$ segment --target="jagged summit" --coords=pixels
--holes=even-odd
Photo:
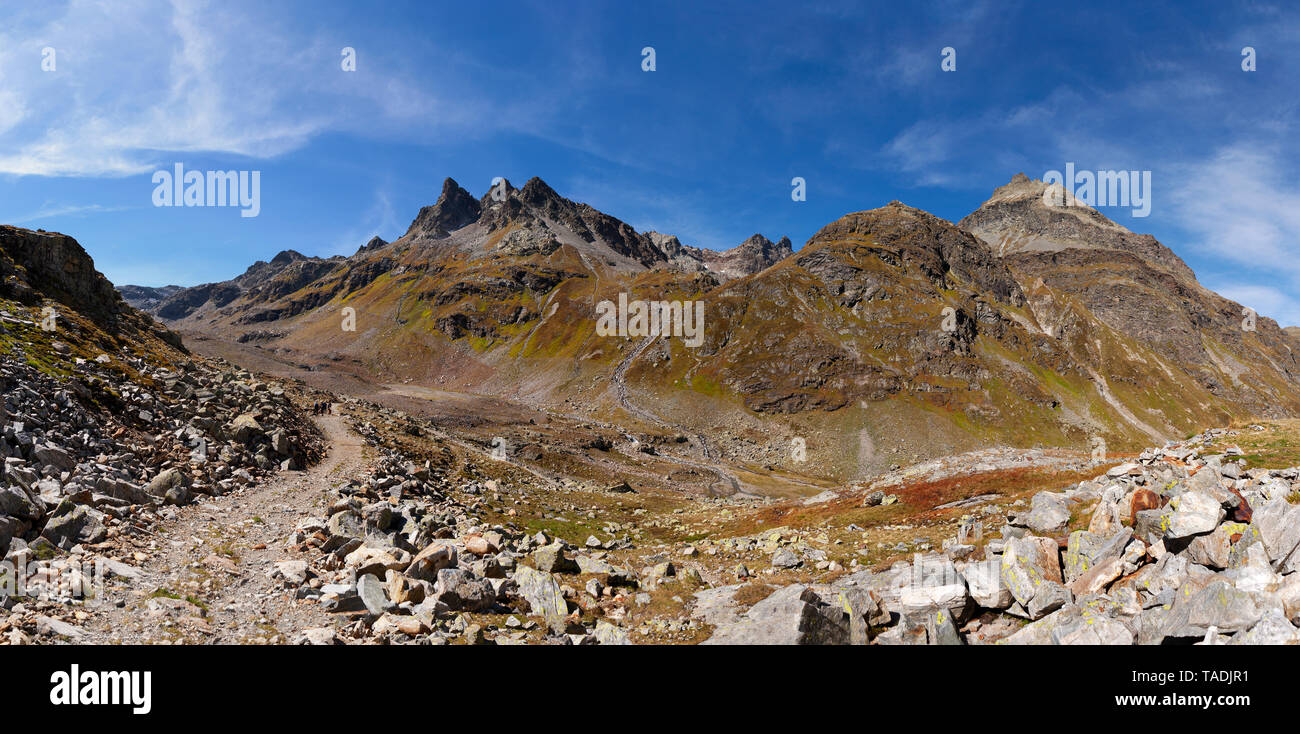
[[[782,237],[776,244],[761,234],[756,233],[736,247],[720,252],[698,249],[693,252],[708,270],[717,274],[724,279],[743,277],[757,273],[793,254],[792,244],[788,237]]]
[[[388,244],[388,242],[382,238],[376,235],[358,249],[357,254],[374,251],[382,248]]]
[[[406,237],[440,239],[478,219],[483,206],[453,179],[448,177],[444,182],[441,194],[434,205],[422,208],[406,233]]]

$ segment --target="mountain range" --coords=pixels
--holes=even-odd
[[[421,208],[404,235],[389,243],[376,236],[350,256],[310,257],[288,249],[228,281],[185,288],[121,286],[122,297],[184,335],[230,342],[314,370],[346,374],[367,382],[473,393],[625,427],[652,442],[669,442],[686,456],[723,462],[755,476],[775,471],[839,481],[863,480],[899,463],[998,445],[1127,450],[1247,418],[1294,416],[1300,411],[1297,337],[1202,286],[1180,257],[1149,235],[1135,234],[1078,201],[1055,207],[1044,183],[1019,174],[955,224],[898,202],[846,215],[823,227],[795,252],[788,237],[774,242],[758,234],[724,253],[685,245],[675,236],[637,229],[590,206],[564,198],[537,177],[517,189],[504,180],[478,199],[448,178],[435,204]],[[701,301],[706,311],[703,343],[695,349],[672,337],[604,337],[596,334],[596,304],[620,296],[648,301]]]

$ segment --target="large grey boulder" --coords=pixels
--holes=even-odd
[[[1291,505],[1283,499],[1277,499],[1268,502],[1254,512],[1251,523],[1259,530],[1261,540],[1270,559],[1279,571],[1290,572],[1300,570],[1300,523],[1300,506]]]
[[[1258,530],[1250,524],[1233,521],[1228,521],[1221,524],[1210,533],[1194,537],[1182,552],[1190,561],[1212,568],[1223,569],[1241,563],[1241,553],[1234,553],[1235,548],[1243,549],[1252,543],[1261,541],[1262,537]]]
[[[327,530],[332,539],[337,541],[352,538],[365,538],[365,523],[361,514],[353,510],[348,509],[332,514],[327,523]]]
[[[1300,643],[1300,631],[1295,627],[1281,610],[1271,607],[1258,622],[1247,631],[1235,635],[1229,645],[1280,645]]]
[[[3,558],[8,551],[13,539],[22,535],[28,529],[29,524],[17,518],[5,515],[0,515],[0,558]]]
[[[552,574],[521,565],[512,577],[518,586],[518,592],[530,605],[531,613],[542,617],[552,632],[562,633],[566,626],[565,620],[569,613],[566,600]]]
[[[1069,504],[1064,495],[1053,492],[1039,492],[1032,498],[1030,511],[1020,518],[1020,523],[1036,533],[1055,533],[1063,531],[1066,527],[1070,518]]]
[[[356,591],[368,612],[375,615],[381,615],[397,606],[388,599],[383,582],[373,574],[361,575],[357,582]]]
[[[1002,557],[1001,572],[1002,578],[1018,604],[1027,609],[1035,596],[1044,585],[1050,583],[1060,585],[1063,580],[1057,542],[1049,537],[1026,536],[1008,541]],[[1056,588],[1050,588],[1047,593],[1057,596]]]
[[[962,571],[972,598],[979,607],[994,610],[1002,610],[1010,607],[1014,600],[1009,588],[1003,580],[1001,572],[1001,558],[994,558],[969,564]]]
[[[1203,492],[1189,491],[1172,499],[1169,504],[1173,512],[1166,512],[1163,519],[1165,537],[1173,539],[1185,538],[1213,531],[1224,518],[1226,514],[1220,501]]]
[[[103,513],[85,505],[76,505],[66,499],[52,513],[41,535],[55,545],[66,550],[71,549],[74,545],[96,543],[103,541],[107,534]]]
[[[454,544],[448,540],[433,541],[416,555],[405,570],[405,575],[414,578],[432,582],[437,580],[437,574],[443,569],[457,566],[457,550]]]
[[[455,568],[445,568],[437,572],[437,580],[435,586],[435,592],[437,600],[446,604],[449,609],[456,611],[479,612],[489,608],[495,603],[496,593],[487,580],[476,576],[464,570]]]
[[[538,548],[534,553],[534,561],[538,570],[550,573],[579,573],[578,564],[567,557],[563,545],[557,542]]]
[[[702,644],[758,645],[827,645],[849,644],[850,632],[845,615],[840,609],[826,604],[809,588],[801,584],[793,584],[777,590],[751,608],[735,622],[716,628],[714,634]]]
[[[1022,628],[998,643],[1012,645],[1070,645],[1083,644],[1106,645],[1125,645],[1133,643],[1134,634],[1120,619],[1121,608],[1107,597],[1092,596],[1079,599],[1077,604],[1068,605]]]
[[[914,561],[906,578],[906,585],[901,588],[898,599],[902,614],[924,614],[941,609],[946,610],[951,617],[964,618],[970,598],[965,580],[952,561],[943,556],[918,556]]]
[[[230,439],[242,444],[249,444],[264,435],[264,429],[252,414],[241,414],[232,421],[227,434]]]
[[[185,484],[187,478],[179,469],[170,468],[161,472],[150,481],[145,487],[145,492],[154,497],[165,497],[170,490]]]
[[[896,626],[878,636],[877,643],[884,645],[961,645],[965,644],[956,626],[956,619],[944,609],[932,609],[927,611],[904,614]]]
[[[44,503],[37,497],[18,485],[13,485],[6,487],[0,487],[0,515],[4,515],[31,520],[40,518],[45,510]]]
[[[51,466],[60,471],[72,471],[76,466],[77,462],[75,458],[65,450],[59,447],[50,445],[38,445],[33,450],[32,455],[35,461],[45,466]]]
[[[1063,574],[1065,583],[1071,583],[1101,563],[1109,559],[1120,559],[1132,536],[1132,529],[1123,528],[1108,537],[1088,531],[1076,531],[1070,534],[1066,549],[1063,555]]]
[[[627,645],[631,644],[626,630],[603,619],[597,621],[593,634],[601,645]]]
[[[1238,590],[1226,580],[1215,580],[1190,596],[1177,593],[1175,603],[1164,620],[1161,629],[1161,637],[1166,640],[1202,638],[1212,626],[1224,634],[1247,630],[1262,618],[1263,611],[1250,593]]]

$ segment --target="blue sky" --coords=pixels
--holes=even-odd
[[[1126,208],[1101,211],[1134,231],[1152,233],[1186,259],[1205,284],[1287,324],[1300,324],[1300,178],[1299,12],[1284,5],[1171,2],[1074,4],[997,2],[884,3],[514,2],[467,3],[48,1],[0,4],[0,222],[65,232],[78,238],[113,282],[155,285],[222,280],[285,248],[316,255],[349,254],[373,235],[397,238],[449,175],[480,196],[495,175],[519,184],[538,174],[563,195],[589,203],[638,227],[677,234],[684,242],[722,250],[757,232],[801,243],[836,217],[898,199],[955,222],[1019,170],[1037,178],[1072,161],[1081,169],[1150,170],[1153,183],[1151,216],[1135,219]],[[234,208],[154,208],[152,174],[180,162],[189,170],[260,170],[261,213],[246,219]],[[807,181],[807,201],[791,201],[791,178]],[[1256,48],[1257,72],[1241,70],[1244,46]],[[342,48],[356,49],[357,71],[341,70]],[[956,49],[956,72],[940,70],[944,47]],[[656,71],[641,70],[645,46],[655,48]],[[54,48],[55,70],[42,70],[45,48]]]

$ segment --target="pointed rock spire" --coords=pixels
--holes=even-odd
[[[482,207],[479,201],[475,199],[453,179],[448,177],[444,182],[441,194],[434,205],[423,207],[407,231],[408,236],[414,235],[418,237],[440,238],[477,220],[481,213]]]

